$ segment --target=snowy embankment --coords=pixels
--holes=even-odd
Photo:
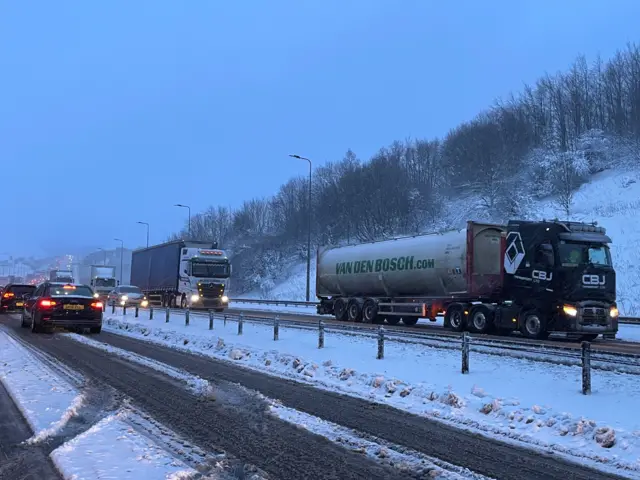
[[[599,226],[606,227],[608,235],[612,238],[611,250],[617,274],[617,295],[621,316],[640,317],[640,171],[620,169],[606,171],[594,175],[589,183],[584,185],[577,190],[574,196],[569,220],[590,222],[597,221]],[[306,263],[301,263],[290,270],[268,293],[239,295],[243,298],[258,298],[296,300],[304,300],[306,288]],[[527,218],[532,219],[540,219],[567,218],[555,199],[550,199],[534,202]],[[451,211],[464,212],[452,221],[460,228],[467,219],[477,219],[473,212],[473,208],[468,199],[464,201],[452,202]],[[312,258],[311,293],[315,292],[315,258]],[[425,231],[430,231],[429,226],[425,226]]]
[[[273,329],[269,326],[245,322],[242,336],[237,334],[237,322],[229,321],[225,327],[218,316],[211,332],[206,318],[193,315],[189,326],[184,326],[184,315],[172,312],[170,322],[149,318],[106,314],[105,330],[207,355],[270,374],[290,378],[319,387],[389,404],[401,409],[507,441],[519,442],[528,446],[556,452],[574,460],[626,475],[640,475],[640,418],[636,414],[636,398],[640,398],[640,378],[632,375],[600,371],[593,371],[593,395],[583,396],[580,392],[581,379],[579,368],[472,352],[470,375],[460,375],[460,352],[423,345],[387,342],[385,349],[385,359],[376,360],[376,343],[374,339],[327,332],[324,349],[317,349],[317,332],[280,327],[279,341],[273,341]]]
[[[76,480],[103,478],[133,479],[146,478],[183,478],[196,472],[173,457],[146,437],[132,428],[130,422],[135,421],[136,413],[122,409],[106,415],[87,430],[66,442],[51,453],[51,458],[64,478]],[[44,442],[60,433],[84,405],[85,396],[60,375],[46,366],[28,350],[0,329],[0,378],[35,434],[26,442],[33,443]]]

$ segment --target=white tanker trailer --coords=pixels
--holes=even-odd
[[[322,247],[318,248],[316,290],[319,300],[318,313],[334,315],[339,320],[359,322],[379,322],[416,324],[420,317],[435,321],[437,315],[445,314],[445,327],[459,331],[467,329],[479,333],[495,330],[502,333],[518,330],[529,338],[547,338],[551,332],[562,332],[589,340],[601,335],[614,339],[618,329],[618,312],[615,301],[615,276],[608,245],[611,241],[604,229],[593,224],[553,221],[509,221],[507,225],[486,224],[469,221],[465,230],[421,235],[340,247]]]

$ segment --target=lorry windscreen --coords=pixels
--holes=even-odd
[[[202,278],[224,278],[229,276],[229,265],[227,264],[207,262],[192,262],[192,276]]]
[[[96,278],[94,283],[96,287],[115,287],[116,285],[116,280],[112,279]]]
[[[559,250],[562,266],[566,267],[591,265],[602,266],[612,266],[610,251],[608,246],[604,244],[591,244],[567,242],[560,242]]]

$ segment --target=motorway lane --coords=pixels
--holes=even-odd
[[[175,380],[155,370],[133,363],[111,354],[74,341],[60,334],[35,334],[19,327],[19,321],[14,317],[7,322],[13,335],[85,375],[92,383],[105,384],[132,399],[132,404],[206,451],[218,451],[222,449],[240,460],[257,467],[271,477],[283,480],[314,479],[354,480],[416,478],[379,464],[359,453],[346,450],[328,440],[268,414],[266,402],[256,395],[226,381],[216,381],[212,397],[196,397]]]
[[[232,384],[239,384],[281,401],[284,405],[415,450],[491,477],[505,480],[554,479],[599,480],[619,478],[566,461],[556,456],[532,451],[467,432],[383,405],[314,388],[310,386],[248,370],[229,363],[189,354],[123,336],[103,332],[92,338],[182,369],[213,382],[221,392],[226,392]],[[218,446],[282,478],[301,478],[294,473],[309,470],[308,478],[392,478],[390,472],[376,468],[343,452],[339,453],[320,440],[312,440],[295,429],[266,418],[257,401],[250,407],[243,405],[235,412],[227,406],[195,401],[190,395],[177,389],[160,375],[59,335],[35,335],[19,328],[16,320],[12,325],[15,334],[66,363],[97,379],[109,384],[130,396],[152,415],[189,438],[201,447]],[[228,393],[221,393],[220,398],[228,397]]]
[[[288,320],[300,322],[307,322],[317,324],[321,319],[325,324],[350,325],[359,328],[377,329],[379,325],[361,323],[357,324],[339,321],[328,315],[308,315],[289,312],[280,312],[269,310],[244,309],[235,307],[226,309],[228,313],[235,315],[244,314],[245,318],[274,318],[277,314],[281,320]],[[504,336],[470,333],[471,338],[475,337],[485,340],[512,340],[533,345],[544,345],[569,348],[577,350],[582,349],[579,341],[570,341],[564,338],[553,338],[546,340],[537,340],[529,339],[517,334],[509,336]],[[591,343],[592,351],[607,353],[622,353],[640,355],[640,343],[599,339]],[[432,333],[452,337],[460,337],[460,333],[449,331],[434,323],[421,321],[417,326],[408,327],[401,325],[394,326],[384,324],[386,330],[396,332]]]

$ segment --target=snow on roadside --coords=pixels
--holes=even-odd
[[[640,342],[640,325],[620,325],[618,334],[617,339],[628,342]]]
[[[75,413],[82,404],[83,396],[64,379],[49,369],[42,366],[41,362],[34,359],[31,353],[3,331],[0,331],[0,379],[3,383],[34,433],[31,442],[43,440],[62,428]]]
[[[383,464],[390,465],[404,472],[417,472],[426,478],[455,480],[462,479],[484,480],[489,478],[463,468],[452,465],[410,449],[389,443],[374,437],[365,438],[358,432],[297,410],[285,407],[271,399],[269,407],[270,413],[285,421],[292,423],[313,433],[324,437],[348,450],[359,452]]]
[[[103,478],[126,479],[163,479],[174,480],[192,478],[197,472],[170,455],[149,439],[132,428],[125,420],[131,413],[124,411],[120,411],[104,418],[87,430],[59,447],[51,453],[51,457],[58,469],[66,479],[74,480]]]
[[[105,330],[185,350],[190,350],[271,374],[383,403],[500,439],[518,442],[563,454],[570,458],[622,474],[626,471],[640,472],[640,418],[636,414],[636,398],[640,398],[640,383],[637,376],[601,371],[593,372],[593,395],[580,395],[580,370],[575,367],[472,353],[470,375],[460,375],[460,353],[422,345],[387,342],[384,360],[375,360],[376,346],[375,339],[342,335],[334,332],[326,332],[325,348],[317,349],[317,332],[280,327],[280,341],[274,342],[271,326],[245,322],[243,336],[237,336],[237,322],[230,320],[225,328],[219,317],[214,324],[214,331],[209,331],[206,317],[192,315],[189,327],[184,325],[184,315],[172,312],[170,322],[118,315],[105,317]]]
[[[85,432],[70,440],[52,452],[51,457],[65,478],[76,480],[92,480],[96,478],[139,479],[152,478],[182,479],[194,474],[195,470],[188,467],[122,422],[120,418],[126,414],[121,411],[102,420]],[[32,443],[45,440],[59,432],[83,404],[84,396],[53,370],[47,367],[28,350],[0,328],[0,379],[30,426],[35,433],[28,441]]]

